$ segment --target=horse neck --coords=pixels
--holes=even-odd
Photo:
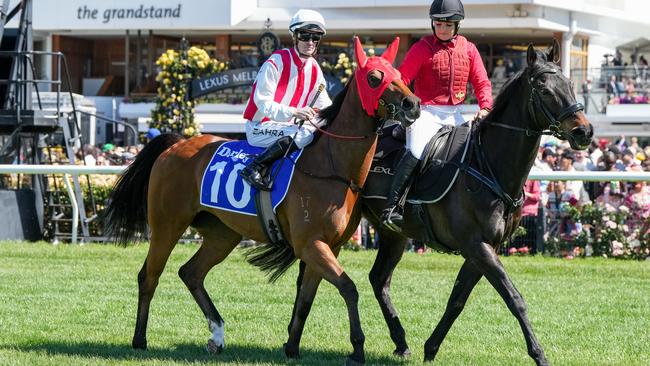
[[[541,136],[528,136],[524,133],[495,126],[484,126],[481,136],[482,148],[499,184],[513,198],[519,197],[532,166],[536,158]],[[498,123],[509,124],[518,127],[536,129],[532,125],[528,111],[528,93],[520,102],[513,101],[497,116],[492,116],[483,123],[487,123],[491,120]]]
[[[335,174],[351,180],[360,186],[364,184],[370,168],[376,145],[377,137],[375,130],[376,120],[366,114],[361,105],[355,83],[349,86],[347,94],[339,112],[335,119],[329,123],[327,131],[334,134],[345,136],[368,136],[364,139],[344,139],[333,137],[323,134],[312,147],[314,152],[308,155],[314,159],[313,164],[324,174]]]

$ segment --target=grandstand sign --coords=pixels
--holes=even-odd
[[[190,87],[190,97],[194,99],[220,90],[242,86],[248,86],[253,84],[256,78],[258,70],[257,68],[241,68],[214,74],[200,79],[192,80]]]

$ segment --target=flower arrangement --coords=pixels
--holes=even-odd
[[[157,91],[155,106],[151,113],[152,119],[150,127],[156,128],[163,132],[175,132],[187,137],[194,136],[200,134],[200,126],[194,121],[194,112],[195,102],[189,99],[187,84],[194,79],[227,70],[229,65],[225,62],[221,62],[210,57],[204,49],[194,46],[186,50],[177,51],[170,49],[161,55],[156,62],[158,66],[158,73],[156,80],[159,84]]]
[[[352,61],[348,55],[344,52],[341,52],[338,56],[337,60],[335,64],[325,61],[321,62],[321,67],[324,72],[328,72],[336,77],[342,84],[346,84],[349,80],[352,75],[353,71],[357,66],[356,62]],[[370,57],[375,55],[374,49],[370,49],[365,53]]]
[[[622,205],[616,208],[609,204],[587,204],[579,208],[574,206],[568,207],[565,212],[568,219],[572,221],[574,229],[568,234],[560,238],[550,238],[546,244],[548,254],[563,256],[567,258],[578,256],[593,256],[612,257],[622,259],[645,259],[650,258],[650,235],[648,231],[650,227],[650,221],[646,219],[640,222],[626,205]]]

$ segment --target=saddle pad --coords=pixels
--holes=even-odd
[[[442,132],[438,139],[434,137],[427,147],[430,151],[425,150],[424,167],[419,173],[407,198],[408,203],[433,203],[438,201],[443,198],[455,182],[460,170],[460,166],[467,157],[470,143],[471,125],[464,124]]]
[[[455,128],[445,129],[434,136],[427,146],[424,159],[425,167],[421,169],[409,192],[407,202],[412,203],[435,202],[441,199],[455,181],[458,174],[458,164],[462,163],[466,157],[470,140],[468,137],[472,127],[463,125]],[[401,143],[393,138],[390,133],[382,135],[378,143],[378,151],[384,151],[384,153],[375,155],[370,169],[368,178],[365,184],[363,194],[364,198],[386,199],[398,163],[405,150],[402,144],[400,149],[395,149],[395,145]],[[381,149],[382,145],[387,147]]]
[[[239,176],[239,171],[249,164],[255,156],[263,152],[264,148],[250,146],[246,141],[230,141],[222,144],[215,152],[203,175],[201,186],[201,193],[200,204],[209,207],[250,215],[257,215],[254,198],[257,189],[252,187]],[[274,212],[285,197],[295,168],[295,164],[287,159],[282,165],[272,187],[271,198]],[[292,152],[289,156],[290,160],[296,162],[301,155],[303,149]],[[271,176],[275,175],[282,159],[274,163],[270,171]]]

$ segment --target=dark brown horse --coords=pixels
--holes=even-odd
[[[354,350],[347,360],[351,364],[365,362],[364,339],[358,312],[358,294],[354,283],[344,271],[337,259],[341,245],[348,239],[360,220],[361,214],[357,201],[369,170],[377,141],[376,132],[387,117],[409,122],[419,117],[419,101],[398,78],[387,78],[394,73],[392,65],[400,40],[395,40],[381,58],[357,54],[357,61],[368,77],[354,79],[329,107],[320,113],[328,121],[326,134],[306,148],[299,161],[287,196],[277,210],[278,218],[290,247],[263,247],[252,260],[253,264],[263,267],[273,276],[279,275],[298,258],[309,266],[310,278],[324,278],[338,289],[347,306],[350,324],[350,338]],[[197,253],[179,271],[179,275],[188,288],[207,319],[212,336],[208,342],[208,351],[218,353],[223,349],[224,322],[204,287],[204,280],[208,272],[227,257],[243,237],[262,242],[267,241],[257,217],[202,206],[199,201],[202,176],[215,151],[227,139],[206,135],[185,140],[173,135],[164,134],[151,141],[116,183],[106,215],[107,232],[125,244],[137,234],[150,230],[150,245],[146,260],[138,276],[139,292],[137,318],[132,344],[134,348],[147,348],[146,330],[150,304],[160,276],[171,252],[188,225],[196,228],[204,239]],[[358,87],[378,90],[377,106],[368,113],[358,94]],[[285,353],[290,357],[298,356],[298,341],[294,333],[303,331],[297,322],[285,346]],[[357,39],[357,50],[363,50]],[[335,137],[357,137],[353,140]],[[383,85],[383,91],[376,89]]]
[[[563,76],[556,64],[559,56],[559,46],[556,42],[546,53],[536,52],[530,45],[527,54],[527,67],[511,79],[498,96],[494,109],[473,131],[474,143],[471,167],[476,175],[464,171],[443,200],[425,205],[430,226],[437,240],[436,247],[460,253],[465,259],[459,273],[443,316],[425,345],[425,360],[432,361],[451,326],[462,310],[473,288],[484,276],[497,291],[519,323],[524,334],[529,354],[538,365],[546,365],[547,361],[542,348],[534,335],[523,298],[511,281],[497,256],[495,248],[513,233],[519,222],[522,200],[522,189],[537,153],[542,134],[551,134],[568,141],[573,149],[585,149],[589,144],[594,131],[585,116],[582,105],[577,103],[569,80]],[[428,241],[427,229],[416,220],[411,205],[405,207],[405,223],[400,234],[381,226],[378,219],[385,204],[385,200],[363,198],[364,214],[379,231],[379,247],[376,259],[369,276],[374,291],[390,331],[390,335],[396,346],[395,354],[406,355],[410,353],[399,317],[390,299],[391,276],[404,251],[408,237]],[[301,267],[302,284],[297,285],[301,294],[312,281],[308,266],[303,275]],[[296,313],[291,322],[304,322],[308,313]]]

